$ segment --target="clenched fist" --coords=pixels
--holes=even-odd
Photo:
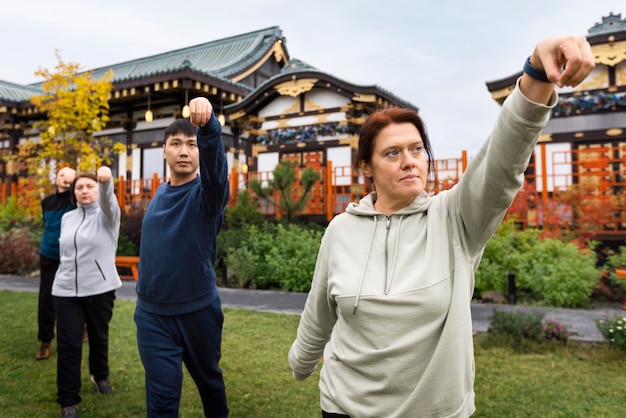
[[[190,112],[190,122],[195,126],[204,126],[210,119],[213,108],[209,100],[203,97],[198,97],[191,100],[189,104]]]

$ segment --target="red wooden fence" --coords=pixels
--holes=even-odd
[[[508,213],[524,226],[539,226],[545,229],[564,229],[580,234],[595,236],[601,239],[626,239],[626,146],[594,145],[573,150],[555,151],[548,152],[545,145],[540,145],[527,171],[525,184]],[[313,188],[307,209],[301,215],[314,215],[329,220],[337,214],[343,212],[349,203],[357,200],[368,192],[365,185],[354,173],[351,167],[343,166],[334,167],[331,162],[319,168],[320,179]],[[155,176],[145,179],[130,179],[120,178],[116,180],[116,192],[120,205],[125,212],[145,210],[157,187],[167,179]],[[26,208],[35,216],[39,216],[39,201],[44,194],[36,190],[32,180],[20,179],[19,183],[0,182],[1,204],[6,205],[10,197],[14,197],[17,204]],[[467,166],[467,155],[464,151],[460,159],[436,160],[437,181],[430,185],[435,193],[449,188],[456,183]],[[254,178],[263,182],[271,178],[272,172],[239,172],[233,167],[229,176],[231,192],[230,205],[235,205],[238,191],[246,188],[249,181]],[[260,201],[260,211],[265,215],[281,217],[273,205]],[[299,185],[296,181],[293,194],[300,195]]]

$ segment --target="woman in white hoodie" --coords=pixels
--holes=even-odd
[[[427,192],[428,181],[434,170],[432,149],[424,124],[416,112],[404,109],[386,109],[372,114],[361,129],[356,167],[373,185],[374,191],[331,221],[322,240],[311,288],[288,359],[295,380],[303,380],[314,372],[323,355],[324,359],[320,374],[320,403],[323,417],[467,417],[474,413],[474,363],[470,304],[473,291],[473,279],[487,241],[493,234],[523,182],[523,175],[539,135],[557,101],[555,86],[577,86],[594,69],[594,59],[585,37],[557,37],[541,40],[527,61],[515,89],[502,106],[501,113],[490,136],[471,162],[458,184],[450,190],[433,196]]]
[[[106,394],[112,391],[109,381],[108,348],[109,323],[112,318],[116,289],[122,285],[115,263],[119,234],[121,211],[115,196],[111,171],[108,167],[100,167],[95,175],[91,173],[79,173],[69,191],[78,208],[63,215],[59,242],[60,248],[60,264],[53,283],[52,294],[55,298],[55,309],[57,317],[57,351],[58,355],[57,374],[57,400],[61,407],[61,417],[78,417],[77,406],[80,400],[83,330],[86,323],[89,335],[89,368],[92,382],[99,393]]]

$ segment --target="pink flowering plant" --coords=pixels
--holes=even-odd
[[[616,316],[612,319],[607,318],[596,321],[596,325],[607,341],[611,344],[623,350],[626,350],[626,316],[614,315]]]
[[[544,339],[548,341],[557,342],[564,344],[566,344],[573,333],[570,331],[568,326],[562,324],[556,319],[549,318],[543,321],[542,327],[543,331]]]

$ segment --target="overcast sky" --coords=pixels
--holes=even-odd
[[[362,85],[376,85],[418,106],[428,128],[436,158],[456,158],[465,149],[472,156],[489,133],[500,107],[492,100],[485,83],[507,77],[518,71],[538,40],[544,37],[568,34],[586,36],[589,29],[612,12],[626,18],[626,0],[307,0],[240,0],[218,1],[110,0],[99,2],[87,0],[18,0],[9,2],[0,9],[0,33],[2,41],[0,80],[24,84],[44,81],[33,74],[39,67],[54,70],[56,63],[55,50],[60,50],[63,61],[78,63],[85,69],[92,69],[274,26],[282,28],[289,55],[346,81]]]

